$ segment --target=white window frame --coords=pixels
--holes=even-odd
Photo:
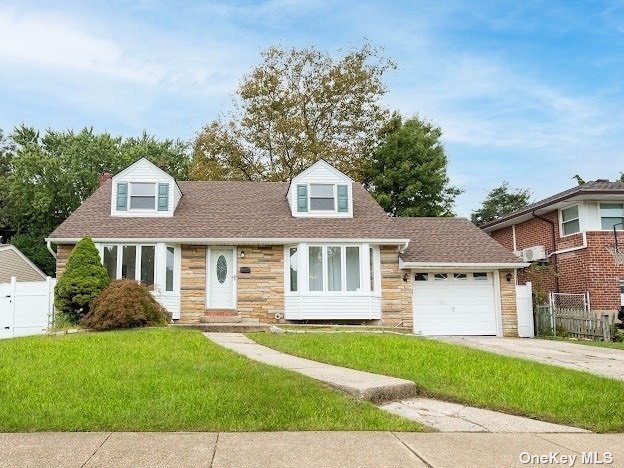
[[[177,266],[179,262],[178,257],[178,248],[174,245],[169,244],[165,244],[164,247],[163,274],[163,281],[162,294],[167,295],[178,295],[178,284],[179,280],[178,275],[179,268]],[[166,290],[167,286],[166,282],[167,276],[167,269],[166,271],[168,249],[173,248],[173,261],[174,259],[173,268],[173,289],[170,291]],[[156,265],[159,263],[156,260]],[[156,271],[159,269],[156,266]],[[155,284],[156,282],[156,276],[155,278]]]
[[[559,233],[561,238],[570,236],[578,234],[582,231],[580,216],[581,212],[580,204],[574,204],[558,210],[559,216]],[[579,226],[579,230],[576,232],[566,234],[564,231],[564,224],[569,223],[569,222],[578,221]],[[563,211],[570,209],[575,207],[577,208],[577,217],[568,220],[564,223],[563,218]]]
[[[614,231],[612,230],[614,229],[604,229],[602,226],[602,220],[603,216],[601,215],[602,207],[603,204],[617,204],[621,206],[624,213],[624,203],[613,202],[603,201],[605,202],[600,202],[596,205],[598,205],[598,220],[600,228],[601,231],[610,232]],[[617,230],[623,230],[624,226],[619,229]]]
[[[128,181],[128,193],[127,208],[126,212],[139,213],[156,213],[158,209],[158,187],[159,183],[158,181],[146,180],[145,181],[141,180],[142,181]],[[131,208],[132,192],[132,188],[134,184],[152,184],[154,188],[154,209],[143,209]]]
[[[312,213],[327,214],[334,213],[338,213],[337,185],[336,183],[311,182],[307,183],[308,207],[308,212]],[[318,210],[312,209],[312,205],[311,202],[312,198],[320,198],[318,197],[311,197],[311,185],[332,185],[332,190],[334,202],[334,210]]]

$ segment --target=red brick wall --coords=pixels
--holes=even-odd
[[[543,284],[544,289],[556,291],[558,278],[558,292],[579,293],[589,291],[593,311],[612,311],[620,308],[620,296],[619,281],[624,279],[624,266],[617,266],[613,258],[605,247],[613,245],[613,237],[610,232],[590,231],[587,235],[587,248],[559,254],[550,258],[552,265],[558,270],[558,276],[551,275],[544,279]],[[515,226],[517,250],[538,245],[544,245],[548,254],[558,250],[583,246],[582,233],[561,237],[559,231],[558,212],[554,210],[541,216],[555,222],[555,240],[553,244],[551,223],[535,218],[520,223]],[[512,227],[506,227],[491,233],[492,237],[508,248],[513,249]],[[526,271],[518,271],[518,281],[521,285],[530,279]]]

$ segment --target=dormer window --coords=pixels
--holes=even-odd
[[[156,183],[142,183],[130,183],[130,210],[154,210],[156,207]]]
[[[335,210],[335,203],[334,184],[310,184],[310,211],[331,211]]]

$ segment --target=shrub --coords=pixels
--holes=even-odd
[[[55,289],[55,305],[60,314],[69,322],[76,323],[89,312],[89,303],[111,282],[106,269],[101,262],[99,254],[91,238],[85,237],[73,248],[68,259],[65,271],[58,280]]]
[[[169,312],[157,302],[145,286],[132,280],[123,279],[112,281],[92,303],[88,314],[81,320],[80,324],[85,327],[97,330],[163,325],[167,324],[171,319]]]

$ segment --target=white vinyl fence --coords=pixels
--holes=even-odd
[[[11,283],[0,283],[0,338],[5,338],[41,334],[46,332],[53,317],[54,289],[57,280],[49,277],[45,281],[31,282],[19,282],[13,277]]]
[[[532,284],[528,281],[525,285],[516,285],[516,298],[518,327],[518,337],[534,337],[535,335],[533,313],[532,288]]]

